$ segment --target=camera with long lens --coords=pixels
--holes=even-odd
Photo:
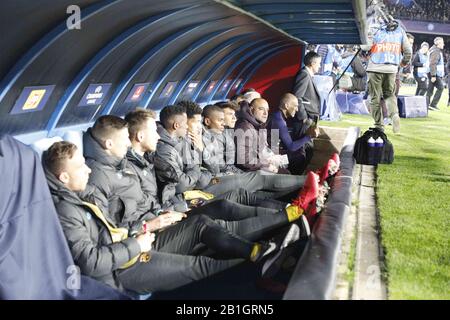
[[[386,13],[385,10],[385,6],[383,2],[379,2],[378,0],[372,0],[372,4],[376,13],[380,17],[384,24],[387,31],[393,31],[397,29],[399,25],[399,24],[391,15]]]

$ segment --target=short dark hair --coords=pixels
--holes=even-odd
[[[279,105],[279,109],[280,109],[285,105],[290,103],[291,101],[298,100],[298,99],[294,94],[290,93],[286,93],[281,97]]]
[[[175,116],[180,115],[186,114],[186,110],[185,107],[178,105],[169,105],[165,107],[160,111],[160,121],[164,127],[164,128],[168,129],[171,125],[171,122]]]
[[[221,102],[216,104],[217,106],[223,110],[224,109],[229,108],[235,111],[239,111],[240,107],[239,104],[233,101],[229,101],[231,102]]]
[[[216,112],[220,112],[223,113],[223,111],[219,106],[215,105],[208,105],[203,109],[203,113],[202,114],[204,118],[211,118],[212,113]]]
[[[177,101],[177,105],[185,108],[188,119],[190,119],[194,117],[196,115],[201,115],[203,110],[202,109],[196,102],[187,100],[183,100],[178,102]]]
[[[154,110],[148,109],[138,108],[128,113],[125,117],[125,121],[127,121],[128,125],[129,136],[130,140],[133,140],[136,136],[137,132],[143,129],[148,119],[156,119],[156,114]]]
[[[77,149],[76,145],[70,142],[64,141],[59,141],[61,142],[56,142],[51,145],[47,150],[43,152],[42,157],[42,163],[45,168],[51,173],[57,177],[63,170],[65,160],[71,159],[74,155]]]
[[[230,100],[233,101],[235,101],[239,99],[241,100],[244,99],[244,95],[242,94],[237,94],[233,96],[233,98],[232,96]]]
[[[128,122],[123,119],[117,116],[111,115],[105,115],[98,118],[92,128],[92,135],[97,139],[101,141],[112,138],[112,135],[118,131],[128,127]]]
[[[321,56],[317,53],[313,51],[311,51],[307,53],[304,58],[304,62],[305,66],[311,66],[314,59],[321,58]]]

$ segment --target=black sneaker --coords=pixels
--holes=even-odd
[[[439,110],[438,108],[430,105],[428,108],[428,110],[430,110],[434,111]]]
[[[287,256],[286,255],[287,251],[283,250],[291,244],[300,239],[301,233],[300,227],[296,224],[292,224],[280,243],[277,246],[277,251],[269,256],[265,262],[262,268],[262,276],[265,277],[274,275],[280,268],[284,260]],[[306,226],[308,223],[306,220]]]

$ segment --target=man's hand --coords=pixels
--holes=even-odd
[[[436,77],[431,77],[431,81],[433,84],[436,80]]]
[[[189,137],[193,143],[196,148],[201,152],[203,151],[204,147],[201,134],[197,134],[193,132],[189,131],[188,134]]]
[[[271,163],[270,162],[269,166],[263,168],[263,170],[270,172],[277,173],[278,173],[278,167]]]
[[[153,233],[146,232],[146,233],[139,235],[136,239],[139,245],[141,250],[140,252],[142,253],[150,251],[152,247],[152,243],[154,242],[155,238],[155,234]]]
[[[320,132],[319,128],[314,126],[311,126],[307,129],[306,134],[306,135],[310,136],[312,138],[317,138]]]
[[[166,211],[168,212],[162,214],[155,218],[151,220],[147,221],[147,227],[151,232],[164,228],[173,224],[188,216],[184,213],[173,211]]]

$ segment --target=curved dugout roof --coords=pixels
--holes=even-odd
[[[223,1],[201,0],[58,0],[17,0],[0,2],[0,29],[8,31],[2,33],[0,47],[1,54],[0,67],[0,134],[18,134],[43,131],[49,136],[58,128],[91,122],[100,115],[109,113],[122,115],[139,105],[157,110],[180,99],[187,98],[200,102],[222,99],[240,90],[263,62],[285,50],[302,46],[308,32],[303,32],[301,27],[292,29],[280,24],[287,32],[281,31],[263,20],[240,9],[237,5],[251,12],[258,1],[237,1],[233,4]],[[66,22],[70,15],[65,12],[70,5],[77,5],[81,10],[81,29],[68,30]],[[277,4],[284,9],[288,2],[296,9],[301,1],[290,1]]]
[[[249,12],[291,35],[312,44],[329,44],[333,43],[346,44],[358,44],[367,42],[366,35],[366,0],[282,0],[278,1],[270,0],[230,0],[230,2],[248,12]]]

